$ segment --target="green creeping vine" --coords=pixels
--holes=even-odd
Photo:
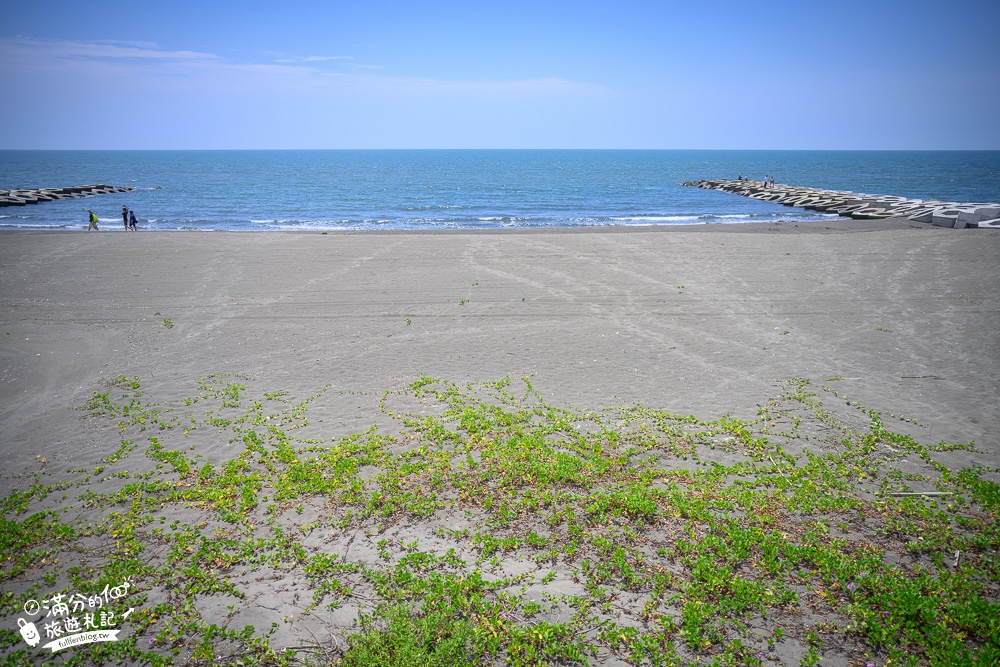
[[[836,655],[854,665],[994,665],[1000,662],[1000,489],[983,467],[957,465],[972,444],[925,446],[908,434],[916,420],[885,415],[848,401],[829,388],[795,378],[749,422],[726,416],[710,422],[641,406],[587,412],[548,405],[525,377],[518,392],[510,380],[464,386],[423,376],[406,389],[376,396],[324,390],[297,403],[285,392],[252,391],[248,377],[219,375],[200,380],[191,396],[158,404],[147,401],[138,378],[120,377],[104,385],[83,408],[89,429],[120,441],[90,467],[60,474],[42,465],[30,475],[9,475],[0,502],[0,610],[9,623],[0,632],[2,664],[448,665],[600,664],[609,659],[641,665],[810,665]],[[130,581],[131,597],[115,610],[135,609],[118,640],[47,655],[24,644],[14,622],[28,601],[57,593],[92,595]],[[389,425],[337,436],[306,416],[337,396],[372,400]],[[244,612],[260,617],[265,598],[269,627],[239,626]],[[355,622],[317,631],[339,609]]]

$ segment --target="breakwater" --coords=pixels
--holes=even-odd
[[[112,186],[101,184],[52,188],[23,189],[9,190],[0,190],[0,207],[19,206],[47,201],[94,196],[94,195],[127,192],[131,191],[135,188],[127,186]]]
[[[723,191],[751,198],[859,219],[876,219],[899,217],[943,227],[958,228],[975,227],[1000,229],[1000,203],[967,203],[912,199],[887,195],[875,195],[778,184],[768,185],[762,181],[746,180],[703,180],[694,182],[685,182],[684,186]]]

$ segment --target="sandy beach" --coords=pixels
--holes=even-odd
[[[986,230],[951,230],[897,220],[543,231],[352,233],[7,233],[0,235],[0,447],[5,465],[0,494],[25,488],[40,465],[53,474],[93,468],[121,446],[114,420],[87,419],[79,408],[114,377],[139,378],[144,400],[165,405],[196,393],[199,378],[237,376],[259,389],[301,399],[329,389],[310,406],[310,434],[335,439],[387,420],[378,407],[383,392],[403,388],[424,375],[461,384],[526,376],[548,403],[586,411],[639,404],[710,421],[726,415],[751,421],[788,379],[802,378],[885,415],[903,416],[893,427],[926,445],[975,443],[974,451],[952,452],[954,466],[1000,466],[1000,299],[996,286],[1000,234]],[[291,593],[278,605],[245,610],[239,621],[265,625],[303,607]],[[209,459],[224,460],[223,447],[206,431],[190,442]],[[302,642],[305,625],[281,629],[274,642],[290,646]],[[204,617],[223,619],[223,609],[206,603]],[[356,606],[330,622],[347,628]]]
[[[0,435],[4,458],[13,470],[24,470],[39,455],[72,465],[81,454],[77,406],[83,404],[101,378],[127,374],[168,394],[209,373],[245,373],[283,390],[308,391],[321,386],[376,391],[404,386],[422,374],[463,382],[533,375],[536,387],[553,402],[592,407],[640,403],[705,417],[725,414],[751,417],[781,379],[842,377],[846,393],[868,406],[917,419],[913,435],[924,443],[973,441],[998,464],[1000,405],[1000,303],[994,277],[1000,262],[1000,236],[984,230],[959,232],[901,221],[841,221],[818,225],[775,224],[541,232],[351,234],[187,233],[13,233],[0,236],[3,336]]]

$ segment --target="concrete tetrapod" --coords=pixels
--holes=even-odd
[[[832,213],[842,216],[856,218],[869,218],[906,217],[910,220],[948,228],[983,227],[996,228],[992,221],[1000,218],[1000,203],[967,203],[914,199],[891,195],[878,195],[777,184],[765,187],[761,181],[704,180],[695,182],[685,182],[684,185],[727,192],[750,198],[781,203],[785,205]]]

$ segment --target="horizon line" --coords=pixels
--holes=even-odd
[[[141,151],[183,152],[244,151],[441,151],[617,151],[732,152],[1000,152],[1000,148],[793,148],[651,148],[609,147],[597,148],[567,148],[547,147],[517,148],[475,147],[477,148],[436,147],[402,148],[372,147],[360,148],[353,148],[0,148],[0,152],[30,151],[37,152],[56,151],[73,152],[95,151],[116,152]]]

